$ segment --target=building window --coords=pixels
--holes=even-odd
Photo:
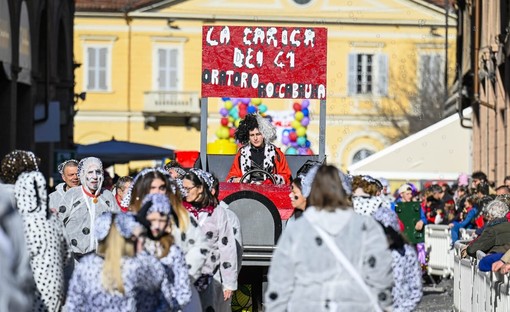
[[[348,64],[349,68],[348,93],[350,96],[359,95],[373,95],[382,96],[387,95],[388,81],[388,67],[387,56],[384,54],[352,53],[349,56]]]
[[[352,159],[352,164],[356,163],[366,158],[375,153],[374,151],[367,149],[361,149],[355,153]]]
[[[86,87],[87,91],[110,91],[110,80],[111,52],[109,46],[86,46],[85,69],[85,75]]]
[[[156,50],[156,62],[155,66],[156,80],[154,84],[158,91],[174,91],[179,89],[179,49],[170,47],[158,47]]]
[[[421,54],[419,58],[419,74],[418,72],[419,80],[419,90],[427,94],[437,94],[438,92],[443,95],[444,91],[444,56],[438,53],[434,53],[430,54]]]

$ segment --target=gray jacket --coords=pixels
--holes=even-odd
[[[373,218],[356,214],[352,209],[330,212],[317,210],[310,206],[304,213],[304,217],[297,220],[293,226],[284,231],[278,242],[272,261],[268,277],[268,288],[265,295],[265,306],[267,311],[374,311],[369,298],[332,253],[320,236],[312,226],[309,220],[329,234],[363,279],[382,308],[390,307],[392,303],[391,293],[393,280],[391,265],[392,258],[385,235],[381,227]]]
[[[0,183],[0,311],[29,311],[32,309],[33,295],[35,291],[35,286],[32,272],[30,266],[30,259],[28,250],[26,246],[23,230],[23,222],[13,206],[14,196],[14,191],[12,186],[8,186]]]

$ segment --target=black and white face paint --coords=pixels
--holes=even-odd
[[[103,177],[103,173],[101,169],[95,164],[91,164],[88,168],[85,174],[86,184],[87,188],[92,191],[94,191],[98,190],[99,186],[99,182],[101,181]]]
[[[85,188],[88,191],[93,194],[97,194],[100,190],[102,186],[104,179],[104,174],[101,161],[97,158],[93,157],[89,157],[80,161],[79,168],[79,175],[81,183]]]

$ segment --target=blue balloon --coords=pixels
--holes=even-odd
[[[307,141],[305,137],[298,137],[297,141],[298,145],[302,147],[306,146],[306,141]]]
[[[308,117],[309,116],[309,112],[308,108],[304,108],[303,107],[302,112],[305,117]]]
[[[227,101],[231,99],[228,97],[222,97],[223,102],[224,101]]]
[[[247,112],[250,114],[256,113],[257,112],[257,108],[254,106],[248,106]]]
[[[284,131],[283,129],[282,136],[286,137],[284,136],[287,136],[288,137],[290,133],[290,130],[286,129]]]
[[[285,153],[285,154],[292,155],[297,155],[298,153],[299,152],[295,149],[297,148],[292,147],[288,147]]]
[[[305,146],[308,148],[311,146],[311,142],[308,140],[306,140]]]

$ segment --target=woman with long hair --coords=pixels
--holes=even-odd
[[[203,267],[205,263],[207,254],[210,248],[205,236],[199,228],[198,224],[183,206],[181,189],[184,193],[180,180],[173,180],[166,171],[158,168],[143,169],[134,179],[123,202],[132,212],[136,213],[140,212],[144,198],[149,194],[163,194],[167,196],[170,202],[172,209],[170,215],[170,219],[171,235],[165,235],[158,239],[158,243],[162,246],[164,251],[168,252],[170,246],[174,243],[181,249],[184,254],[191,283],[193,283],[201,276]],[[186,311],[201,310],[197,290],[191,286],[192,298],[189,304],[183,308]]]
[[[161,306],[172,306],[172,291],[168,275],[160,261],[146,253],[136,253],[137,241],[136,237],[141,226],[135,220],[134,216],[128,213],[120,214],[112,214],[108,212],[96,218],[94,230],[98,243],[97,254],[89,254],[83,257],[76,266],[70,283],[66,305],[68,311],[88,312],[93,311],[158,311]]]
[[[217,208],[218,204],[218,199],[211,193],[214,183],[214,177],[209,173],[199,169],[190,169],[183,179],[183,186],[187,193],[184,204],[205,235],[211,247],[210,253],[208,253],[202,276],[198,283],[202,305],[205,311],[231,311],[230,302],[232,294],[237,288],[237,255],[235,239],[232,226],[229,221],[225,209]]]
[[[349,203],[344,189],[340,171],[336,167],[329,165],[322,165],[316,170],[310,170],[307,176],[316,172],[311,188],[310,194],[307,198],[309,206],[292,227],[282,233],[273,256],[268,276],[268,287],[265,297],[265,306],[268,311],[315,311],[327,309],[334,311],[380,311],[391,306],[391,288],[393,280],[391,265],[391,255],[385,235],[380,226],[373,218],[355,213]]]
[[[137,213],[137,220],[146,228],[148,237],[144,242],[144,250],[150,254],[158,258],[162,263],[167,271],[169,276],[173,277],[172,281],[173,310],[176,311],[180,310],[190,302],[191,295],[190,282],[188,272],[184,255],[180,248],[174,244],[174,239],[171,234],[171,224],[170,220],[171,212],[171,205],[167,196],[163,194],[149,194],[144,197],[141,210]]]

